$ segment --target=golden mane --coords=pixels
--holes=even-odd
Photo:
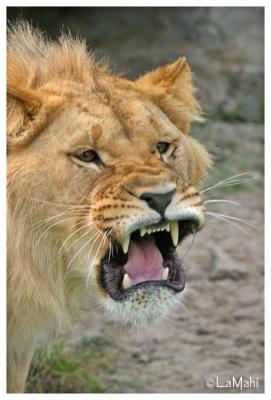
[[[73,38],[70,34],[63,34],[55,41],[49,40],[40,30],[32,28],[27,22],[22,21],[9,27],[7,40],[8,42],[8,72],[8,82],[16,83],[20,86],[23,85],[32,87],[32,89],[40,87],[48,83],[48,81],[67,80],[86,84],[92,80],[93,72],[97,72],[97,68],[106,70],[106,65],[96,63],[92,54],[88,51],[85,40],[77,38]]]
[[[107,71],[107,66],[104,62],[98,63],[94,61],[94,56],[88,51],[85,40],[77,38],[72,38],[70,34],[62,34],[57,41],[50,41],[39,29],[33,29],[26,21],[20,21],[13,25],[9,26],[7,40],[7,89],[8,99],[7,122],[8,141],[9,147],[15,145],[22,146],[29,142],[46,124],[51,113],[60,107],[70,94],[72,84],[77,83],[90,86],[93,82],[93,76]]]

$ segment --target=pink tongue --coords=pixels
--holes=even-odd
[[[152,280],[162,280],[163,263],[163,259],[158,248],[152,240],[145,239],[138,242],[131,241],[129,246],[128,257],[128,262],[124,265],[124,269],[130,278],[132,285],[142,282]]]

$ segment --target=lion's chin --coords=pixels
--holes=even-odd
[[[183,297],[184,292],[177,293],[169,290],[164,287],[150,285],[140,286],[128,297],[120,301],[115,301],[109,296],[100,302],[100,309],[105,314],[106,318],[114,321],[124,326],[136,329],[145,326],[156,324],[165,319],[172,316],[181,305],[181,301]]]

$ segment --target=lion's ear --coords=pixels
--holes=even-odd
[[[21,147],[27,145],[45,126],[48,122],[49,117],[52,112],[60,107],[63,102],[63,98],[54,94],[49,93],[40,89],[36,89],[22,85],[20,86],[17,81],[14,85],[8,80],[7,85],[7,138],[8,146],[10,150],[14,147]]]
[[[195,97],[195,88],[192,81],[192,73],[184,56],[175,62],[164,66],[148,73],[137,80],[136,83],[144,92],[148,94],[151,98],[167,115],[172,122],[184,133],[188,133],[192,121],[204,121],[200,114],[201,110],[200,106]]]
[[[15,147],[21,147],[26,145],[43,129],[47,122],[49,114],[56,106],[59,102],[59,97],[43,89],[36,84],[38,79],[35,68],[27,70],[22,62],[18,62],[9,56],[7,64],[7,139],[9,151]]]
[[[27,144],[33,138],[40,126],[44,124],[45,115],[42,111],[43,106],[42,97],[38,93],[38,92],[25,87],[21,87],[17,84],[16,86],[8,81],[7,84],[7,132],[8,138],[7,138],[9,147],[17,145],[21,146]]]

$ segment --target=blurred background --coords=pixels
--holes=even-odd
[[[187,291],[182,308],[157,328],[141,332],[126,331],[96,314],[75,327],[72,333],[55,344],[46,356],[42,350],[38,352],[28,380],[28,392],[135,392],[172,393],[229,391],[229,389],[210,389],[205,385],[206,378],[218,376],[221,382],[232,377],[258,378],[258,387],[245,390],[249,392],[264,392],[264,363],[263,280],[263,235],[264,107],[264,9],[259,7],[188,7],[155,8],[93,7],[7,7],[7,14],[10,22],[22,17],[39,27],[55,40],[62,29],[86,38],[89,48],[95,51],[98,58],[108,58],[115,73],[132,79],[149,70],[174,60],[181,56],[186,57],[192,69],[202,105],[206,115],[206,124],[192,126],[191,134],[201,141],[214,156],[215,166],[205,183],[206,187],[234,175],[250,173],[233,179],[231,186],[223,185],[206,192],[205,199],[228,200],[240,203],[208,203],[208,211],[221,215],[210,215],[205,229],[197,235],[194,247],[186,258]],[[246,182],[252,176],[257,179]],[[233,218],[244,218],[245,222]]]

